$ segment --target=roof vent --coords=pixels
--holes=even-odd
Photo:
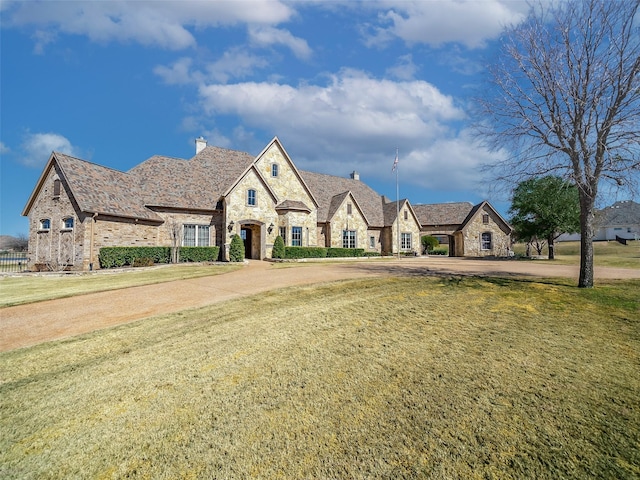
[[[356,180],[360,180],[359,174],[358,172],[354,170],[351,174],[351,179]]]
[[[196,155],[202,151],[207,145],[207,141],[201,136],[195,140],[196,146]]]

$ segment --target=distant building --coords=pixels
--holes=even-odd
[[[595,241],[616,240],[616,236],[629,240],[633,240],[640,239],[640,204],[630,200],[625,200],[616,202],[612,205],[597,211],[595,217],[595,233],[593,239]],[[580,233],[575,234],[564,234],[559,237],[557,241],[575,241],[580,240]]]

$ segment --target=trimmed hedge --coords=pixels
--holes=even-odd
[[[245,248],[244,243],[240,236],[236,234],[234,234],[231,241],[230,245],[229,258],[231,262],[240,262],[244,261],[245,255]]]
[[[333,247],[328,249],[327,253],[327,257],[333,258],[356,257],[362,257],[364,254],[364,249],[352,248],[335,248]]]
[[[278,235],[275,240],[272,249],[272,258],[275,259],[281,259],[285,258],[285,247],[284,242],[282,237]]]
[[[179,252],[179,256],[180,262],[198,262],[217,261],[218,259],[220,247],[215,246],[213,247],[180,247]]]
[[[326,258],[327,254],[327,248],[321,247],[300,247],[286,246],[285,249],[285,258],[288,259],[318,258]]]
[[[102,247],[99,253],[99,263],[101,268],[108,268],[121,267],[126,265],[137,266],[150,265],[155,264],[170,263],[171,257],[171,247]],[[181,262],[193,262],[214,261],[218,259],[220,249],[216,246],[212,247],[180,247],[179,254]]]

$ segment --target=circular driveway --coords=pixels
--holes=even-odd
[[[487,260],[430,256],[426,257],[391,259],[362,259],[338,262],[312,262],[283,266],[264,261],[251,261],[243,268],[226,274],[95,293],[4,308],[0,310],[0,351],[6,351],[52,340],[65,338],[157,315],[206,306],[231,299],[286,287],[356,278],[388,276],[463,275],[531,277],[564,277],[578,279],[579,267],[553,264],[545,262],[506,260]],[[595,279],[615,279],[640,278],[640,270],[595,267]]]

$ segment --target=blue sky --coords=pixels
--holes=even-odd
[[[503,25],[520,21],[528,8],[524,0],[336,1],[76,1],[0,1],[1,16],[0,89],[0,235],[27,234],[29,221],[20,214],[52,151],[59,151],[125,172],[155,154],[189,159],[195,152],[194,138],[204,136],[210,144],[257,154],[276,135],[299,168],[345,177],[357,169],[362,179],[381,194],[396,198],[396,176],[390,172],[398,147],[400,196],[416,204],[489,199],[504,216],[510,200],[493,191],[476,167],[497,157],[476,143],[470,133],[470,97],[481,83],[483,71]]]

